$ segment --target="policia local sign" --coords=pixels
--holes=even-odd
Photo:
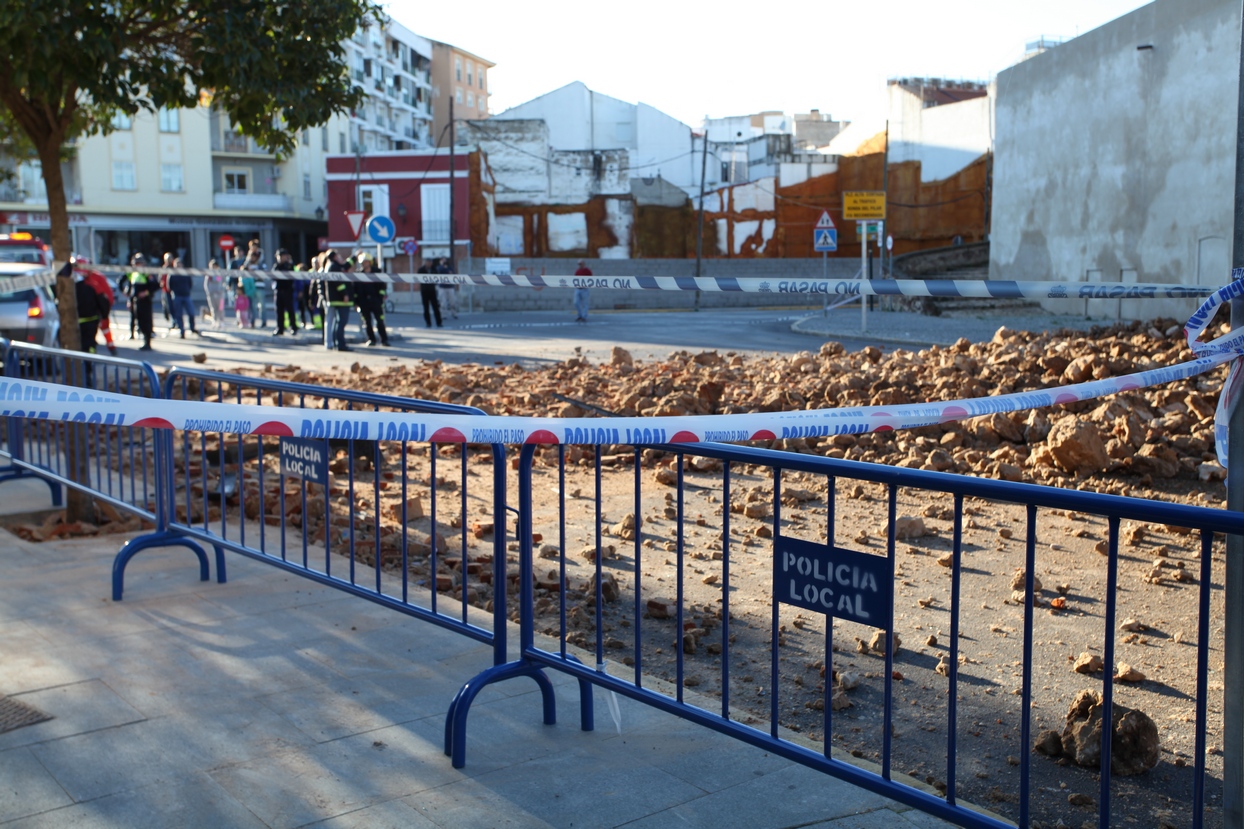
[[[778,535],[775,539],[774,572],[774,593],[779,602],[889,631],[892,626],[893,577],[889,558]]]

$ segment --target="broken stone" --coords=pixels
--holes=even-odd
[[[1074,671],[1081,674],[1091,674],[1102,670],[1104,663],[1100,656],[1083,651],[1075,661],[1073,668]]]
[[[895,522],[895,537],[898,539],[909,539],[922,537],[926,535],[926,530],[924,522],[921,518],[912,516],[903,516],[897,518]]]
[[[1126,663],[1118,663],[1117,672],[1114,678],[1118,681],[1133,683],[1138,683],[1146,680],[1146,675]]]
[[[1160,744],[1157,726],[1149,716],[1138,710],[1125,707],[1116,703],[1113,707],[1111,722],[1111,773],[1120,776],[1129,776],[1142,773],[1156,766],[1159,759]],[[1062,754],[1078,765],[1091,768],[1100,768],[1103,711],[1101,693],[1082,689],[1070,705],[1066,725],[1062,733]]]

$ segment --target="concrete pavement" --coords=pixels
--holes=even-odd
[[[466,769],[454,770],[440,749],[446,706],[461,683],[490,664],[490,650],[443,630],[233,555],[227,585],[198,581],[193,558],[183,549],[141,554],[128,569],[125,602],[109,601],[109,569],[121,536],[30,544],[0,529],[0,690],[56,718],[0,735],[0,825],[8,827],[614,827],[816,827],[838,829],[947,826],[944,822],[622,698],[622,732],[616,732],[598,690],[596,732],[578,730],[575,685],[553,672],[561,722],[542,726],[534,683],[512,681],[485,690],[472,709]],[[47,507],[47,489],[34,481],[3,484],[5,511]]]

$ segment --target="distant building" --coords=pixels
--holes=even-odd
[[[833,120],[831,115],[822,113],[817,109],[812,109],[810,113],[793,115],[794,133],[794,149],[804,151],[818,150],[828,145],[850,122]]]
[[[450,100],[454,100],[454,115],[457,120],[484,119],[489,117],[488,99],[489,95],[488,73],[496,64],[450,44],[433,41],[431,80],[433,91],[432,120],[432,145],[440,147],[448,146]]]
[[[921,181],[938,181],[951,176],[993,150],[993,99],[990,86],[975,82],[951,81],[938,78],[899,78],[888,82],[888,162],[893,164],[908,161],[921,162]]]
[[[380,152],[428,147],[432,145],[432,93],[431,74],[433,54],[433,42],[412,32],[390,18],[383,27],[374,24],[360,28],[346,46],[352,80],[366,92],[366,101],[349,117],[348,138],[339,138],[335,153]]]
[[[1157,0],[1095,30],[1048,49],[998,74],[990,276],[997,279],[1176,283],[1219,286],[1230,280],[1236,146],[1240,23],[1240,3],[1223,0]],[[1187,300],[1068,299],[1043,302],[1051,310],[1109,317],[1187,316],[1193,303]]]

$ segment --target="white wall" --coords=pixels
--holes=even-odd
[[[992,148],[992,118],[994,87],[990,86],[988,95],[963,101],[925,108],[920,97],[896,84],[890,84],[888,88],[889,100],[889,162],[917,161],[921,163],[921,180],[927,182],[948,178],[973,162]]]
[[[638,145],[631,157],[633,176],[654,177],[659,175],[665,180],[686,190],[699,187],[699,145],[693,153],[690,128],[678,120],[642,102],[637,105]]]
[[[1160,0],[999,74],[990,278],[1083,281],[1089,271],[1099,271],[1102,280],[1117,281],[1134,272],[1137,282],[1222,283],[1228,281],[1232,223],[1240,6],[1235,0]],[[1130,301],[1088,308],[1089,313],[1141,317],[1188,314],[1191,301]],[[1052,311],[1084,312],[1084,299],[1046,302]]]

